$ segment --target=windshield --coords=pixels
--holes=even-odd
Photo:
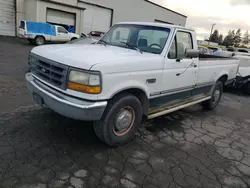
[[[127,24],[119,24],[110,29],[106,35],[102,38],[102,43],[103,41],[108,45],[110,45],[117,46],[125,48],[134,49],[138,48],[140,50],[144,52],[159,54],[161,53],[165,45],[169,35],[170,31],[170,29],[168,28],[152,26],[141,25]]]
[[[245,53],[249,53],[248,50],[242,49],[238,49],[238,52]]]

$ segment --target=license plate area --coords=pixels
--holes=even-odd
[[[44,102],[43,103],[43,98],[39,95],[35,93],[33,93],[33,98],[35,102],[41,106],[43,106]]]

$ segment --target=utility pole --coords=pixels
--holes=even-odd
[[[216,24],[215,22],[213,25],[212,23],[211,31],[209,39],[209,41],[208,45],[210,45],[210,41],[214,27]]]

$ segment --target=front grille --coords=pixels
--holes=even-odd
[[[67,74],[68,70],[68,66],[66,66],[48,59],[32,54],[30,54],[29,60],[29,64],[30,70],[34,75],[47,82],[55,86],[65,90],[66,88]]]

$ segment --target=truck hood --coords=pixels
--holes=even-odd
[[[155,56],[155,54],[144,53],[142,54],[136,50],[132,50],[124,48],[112,46],[105,46],[102,44],[62,44],[60,45],[46,45],[33,48],[31,52],[35,54],[54,61],[70,66],[88,70],[96,64],[112,62],[116,61],[118,64],[122,59],[124,63],[124,61],[133,59],[134,61],[137,60],[147,59],[147,56]]]

